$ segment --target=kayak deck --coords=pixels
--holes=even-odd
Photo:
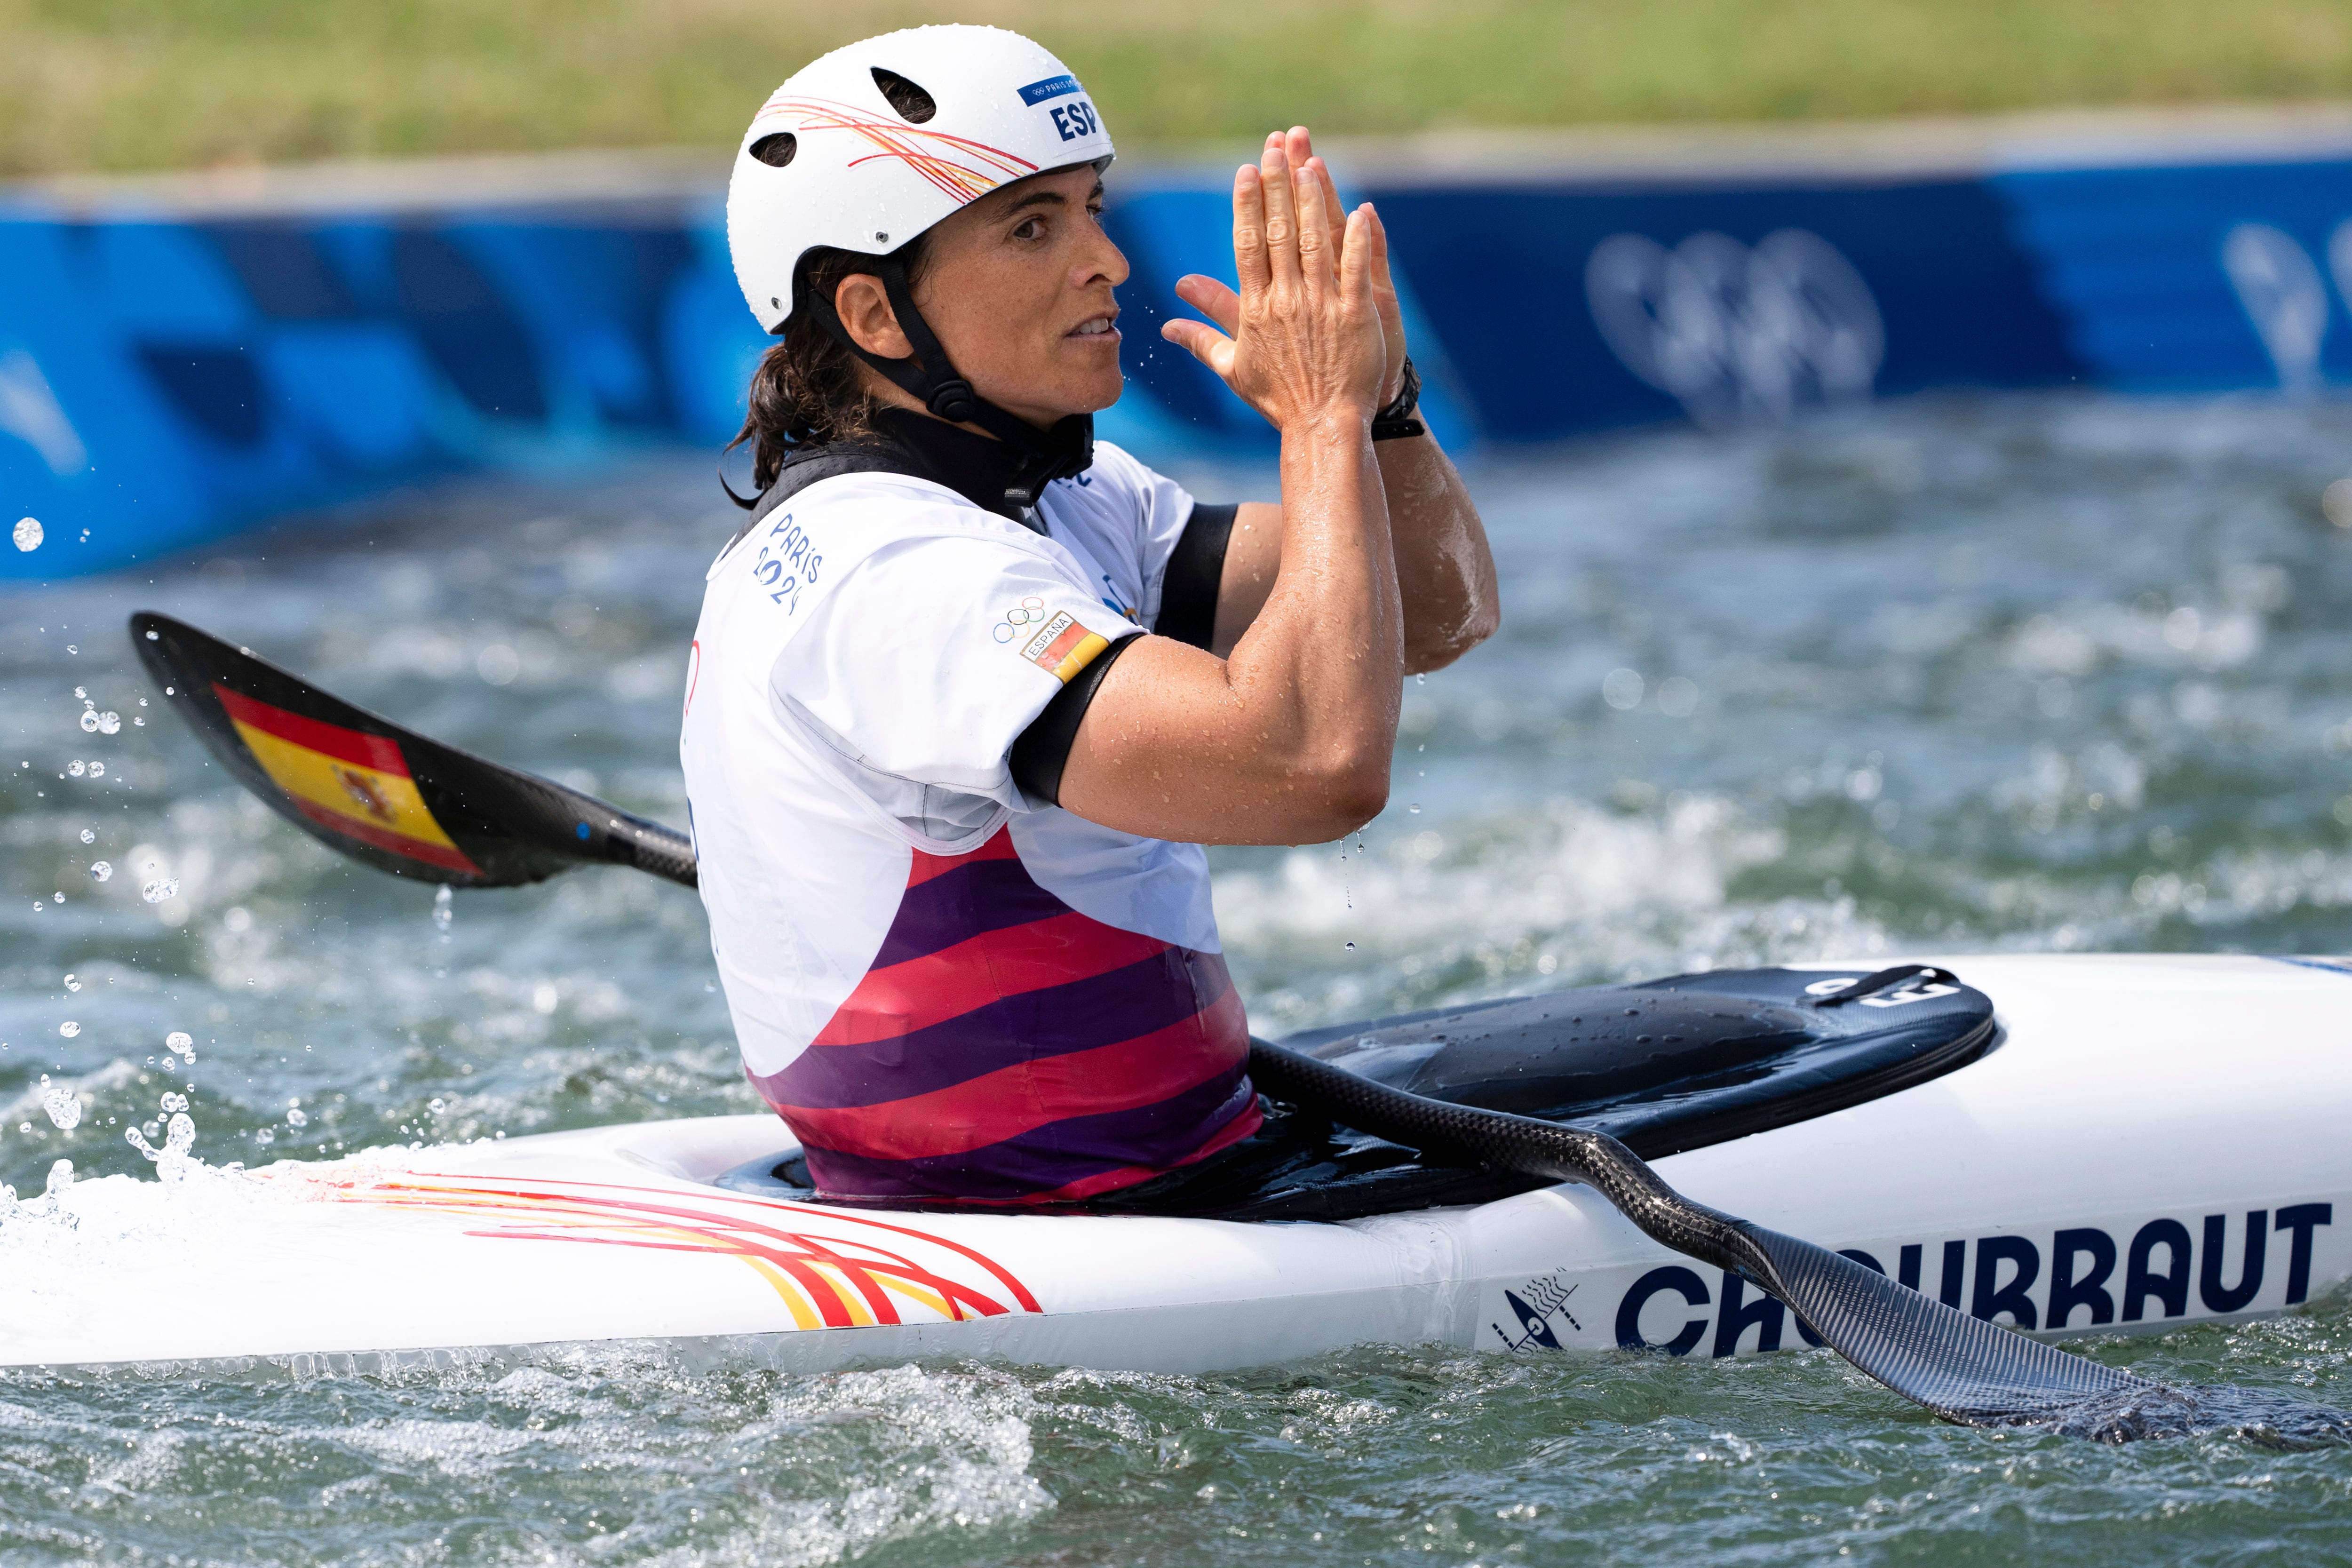
[[[277,1166],[240,1177],[196,1165],[166,1181],[89,1180],[65,1194],[61,1216],[22,1212],[0,1228],[0,1366],[358,1356],[587,1341],[694,1340],[728,1361],[814,1370],[878,1359],[945,1356],[1178,1373],[1265,1363],[1373,1341],[1509,1350],[1654,1347],[1677,1355],[1726,1356],[1798,1344],[1783,1310],[1736,1278],[1663,1250],[1580,1186],[1337,1224],[850,1210],[718,1188],[721,1173],[792,1151],[788,1131],[771,1116],[666,1121]],[[1659,1161],[1659,1173],[1691,1197],[1868,1260],[1966,1310],[2046,1333],[2108,1332],[2280,1312],[2352,1278],[2352,1162],[2339,1131],[2352,1113],[2352,1055],[2341,1047],[2352,970],[2241,956],[1974,957],[1950,961],[1998,1005],[2002,1039],[1968,1067],[1868,1103]]]

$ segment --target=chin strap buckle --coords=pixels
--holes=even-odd
[[[927,406],[933,415],[951,423],[961,424],[971,420],[975,412],[976,396],[970,384],[960,377],[953,377],[940,384],[931,390],[927,400]]]

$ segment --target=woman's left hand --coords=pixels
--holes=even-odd
[[[1370,215],[1370,286],[1384,339],[1386,362],[1378,405],[1386,406],[1401,391],[1407,348],[1401,310],[1391,273],[1385,230],[1375,207]],[[1239,300],[1234,289],[1216,279],[1193,273],[1178,280],[1176,294],[1231,335],[1237,328]],[[1300,126],[1267,136],[1266,146],[1285,144],[1290,166],[1310,170],[1322,184],[1326,212],[1342,213],[1334,180],[1325,162],[1313,154],[1310,132]],[[1345,231],[1336,231],[1330,250],[1333,274],[1337,279],[1344,258]]]

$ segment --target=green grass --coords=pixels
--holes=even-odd
[[[1073,65],[1129,146],[1243,136],[1298,121],[1328,132],[1392,133],[1444,127],[1848,118],[2076,105],[2352,97],[2352,5],[2344,0],[1194,0],[1180,5],[1042,0],[953,7],[883,0],[0,0],[0,174],[140,169],[344,156],[601,145],[727,143],[774,84],[818,51],[870,33],[922,20],[991,20],[1031,33]]]

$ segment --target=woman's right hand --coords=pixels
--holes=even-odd
[[[1346,216],[1343,234],[1335,234],[1327,184],[1314,171],[1292,165],[1284,139],[1271,138],[1259,164],[1240,167],[1234,186],[1234,249],[1240,292],[1223,297],[1216,327],[1189,319],[1164,323],[1162,336],[1190,351],[1281,432],[1304,434],[1319,426],[1360,432],[1377,407],[1386,366],[1383,330],[1370,282],[1369,205]]]

